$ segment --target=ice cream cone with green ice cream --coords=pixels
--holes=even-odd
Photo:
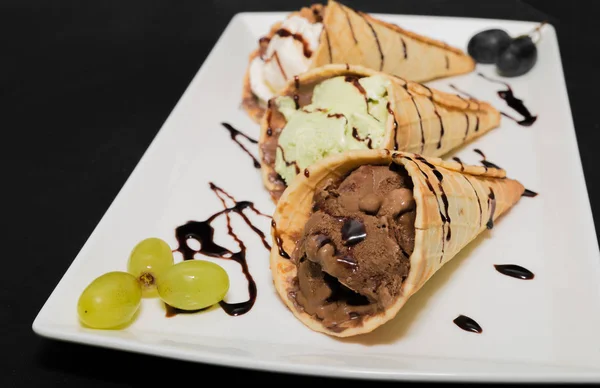
[[[310,174],[309,166],[330,155],[358,149],[385,149],[412,152],[429,156],[441,156],[497,126],[500,120],[500,113],[486,103],[445,93],[383,73],[357,66],[339,65],[329,65],[298,75],[275,97],[270,100],[262,121],[259,149],[264,184],[275,201],[299,173]]]

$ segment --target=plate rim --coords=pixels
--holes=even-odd
[[[241,356],[216,354],[199,349],[193,350],[177,348],[172,346],[149,344],[129,339],[97,335],[92,332],[66,330],[60,325],[48,324],[43,321],[43,315],[49,303],[67,276],[78,267],[89,248],[89,243],[95,236],[103,220],[123,195],[138,170],[160,142],[171,120],[206,69],[204,65],[211,59],[227,34],[239,23],[246,23],[246,18],[266,15],[273,16],[290,13],[285,11],[271,11],[251,12],[243,11],[233,15],[164,121],[160,126],[154,137],[123,184],[94,227],[65,272],[50,293],[36,315],[31,326],[34,333],[42,337],[54,340],[154,356],[214,365],[260,371],[321,377],[351,378],[369,380],[414,381],[483,382],[600,382],[600,369],[582,368],[561,366],[559,371],[551,369],[543,372],[528,372],[509,375],[504,372],[463,373],[416,371],[403,370],[397,371],[375,370],[366,368],[358,369],[346,366],[298,364]],[[582,177],[586,200],[585,208],[589,209],[588,220],[593,229],[592,233],[596,233],[587,183],[583,171],[583,166],[568,93],[557,32],[555,26],[548,22],[547,27],[553,31],[552,38],[558,50],[561,79],[558,86],[562,89],[567,98],[565,109],[574,130],[576,155],[579,171]],[[398,17],[432,19],[482,21],[515,24],[540,23],[536,21],[452,16],[409,14],[371,13],[374,17]],[[488,365],[513,364],[489,360],[465,360],[465,362]],[[550,366],[550,364],[532,363],[534,368]],[[598,239],[594,240],[595,247],[598,252]]]

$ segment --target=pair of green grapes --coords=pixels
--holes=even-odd
[[[129,256],[127,272],[115,271],[104,274],[92,281],[84,290],[80,296],[77,307],[80,320],[88,327],[99,329],[118,329],[130,323],[141,305],[141,299],[158,297],[169,305],[182,310],[197,310],[208,307],[221,301],[229,290],[229,278],[226,271],[221,266],[205,260],[189,260],[174,264],[173,254],[168,244],[159,238],[147,238],[136,245]]]

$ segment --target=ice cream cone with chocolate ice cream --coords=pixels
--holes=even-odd
[[[354,150],[328,157],[313,165],[290,185],[277,204],[272,225],[273,246],[270,257],[270,265],[276,291],[290,311],[310,329],[334,336],[345,337],[368,333],[395,317],[409,298],[421,289],[434,274],[483,231],[491,227],[499,217],[520,200],[525,188],[517,181],[507,178],[504,170],[427,158],[415,154],[385,150]]]
[[[333,64],[309,71],[297,76],[279,93],[271,100],[261,123],[261,133],[259,139],[259,151],[263,182],[275,202],[283,192],[306,167],[330,155],[354,149],[385,149],[418,153],[429,156],[440,156],[484,134],[499,124],[501,115],[487,103],[446,93],[397,77],[362,67]]]
[[[266,108],[266,103],[295,76],[309,70],[331,63],[359,65],[417,82],[423,82],[439,78],[470,72],[476,67],[472,58],[459,49],[450,46],[444,43],[403,29],[393,24],[387,23],[362,12],[358,12],[335,1],[331,0],[326,5],[316,4],[292,13],[283,21],[275,24],[267,35],[260,39],[259,46],[250,56],[250,60],[244,80],[242,105],[250,116],[256,121],[260,120]]]

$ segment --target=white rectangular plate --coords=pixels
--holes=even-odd
[[[554,29],[548,26],[539,45],[539,62],[529,74],[509,81],[516,95],[540,118],[532,127],[522,127],[505,118],[500,127],[455,153],[465,162],[479,164],[480,158],[472,149],[478,148],[527,187],[541,194],[535,198],[525,198],[434,276],[423,289],[413,297],[394,320],[366,336],[341,341],[309,330],[288,312],[273,289],[267,253],[255,234],[234,214],[233,227],[247,245],[249,268],[258,285],[257,303],[248,314],[232,318],[219,309],[167,318],[158,299],[144,300],[136,321],[123,331],[96,331],[80,327],[76,312],[77,297],[89,282],[106,271],[125,270],[128,254],[137,241],[150,236],[162,237],[175,249],[174,228],[190,220],[202,220],[221,209],[221,203],[209,189],[210,180],[240,200],[253,201],[258,209],[270,214],[274,208],[248,155],[243,153],[219,124],[224,121],[256,138],[260,130],[240,109],[240,92],[248,55],[271,24],[285,17],[283,13],[236,14],[140,162],[36,318],[32,328],[38,334],[57,339],[181,359],[255,369],[330,376],[382,379],[499,381],[600,381],[600,259]],[[381,18],[465,49],[469,38],[480,30],[500,26],[515,35],[531,30],[536,24],[527,22],[388,15],[374,15]],[[429,85],[450,92],[450,82],[518,118],[495,93],[503,87],[484,81],[474,73],[434,82]],[[246,283],[237,263],[220,260],[231,276],[230,303],[246,298]],[[535,279],[526,282],[498,274],[493,264],[516,263],[535,272]],[[483,326],[482,335],[462,331],[451,321],[460,314],[471,316]],[[228,236],[222,219],[215,222],[217,241],[234,250],[234,243]],[[260,229],[268,233],[270,220],[249,215]],[[479,66],[479,71],[494,77],[491,66]]]

